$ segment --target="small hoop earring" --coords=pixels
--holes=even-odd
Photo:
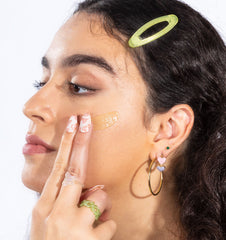
[[[149,178],[148,182],[150,191],[152,195],[157,196],[160,192],[162,188],[163,180],[163,171],[165,170],[165,166],[163,164],[165,163],[166,159],[165,157],[158,157],[156,162],[156,160],[156,159],[151,161],[151,163],[149,167]],[[155,193],[152,189],[151,182],[151,173],[154,163],[157,164],[155,163],[158,162],[158,166],[156,168],[160,173],[160,179],[158,187]]]

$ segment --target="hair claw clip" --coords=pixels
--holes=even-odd
[[[129,40],[128,43],[131,48],[135,48],[146,44],[151,42],[161,37],[173,29],[178,22],[178,18],[176,15],[172,14],[164,16],[157,18],[156,18],[148,22],[138,29],[132,36]],[[168,25],[164,28],[155,34],[143,39],[140,37],[142,33],[143,33],[148,29],[153,26],[157,24],[165,21],[168,22]]]

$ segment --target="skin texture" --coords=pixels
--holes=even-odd
[[[23,183],[29,188],[41,193],[47,179],[51,171],[58,152],[62,136],[68,120],[72,114],[77,115],[90,113],[91,117],[112,112],[118,112],[118,121],[108,128],[92,132],[89,148],[88,163],[85,182],[85,189],[100,184],[105,186],[104,190],[110,198],[113,206],[110,216],[119,226],[113,239],[143,239],[150,236],[154,239],[177,239],[179,235],[177,220],[177,208],[176,199],[173,192],[173,185],[169,182],[168,187],[164,186],[161,194],[157,197],[150,196],[143,198],[138,197],[150,195],[147,182],[147,176],[148,158],[153,159],[162,154],[168,158],[166,164],[168,179],[170,179],[170,162],[175,150],[185,141],[191,130],[194,118],[192,109],[186,105],[179,105],[174,107],[168,112],[164,114],[154,114],[146,127],[144,124],[147,113],[145,102],[147,94],[145,85],[132,59],[119,42],[106,34],[101,25],[99,18],[82,13],[72,16],[58,31],[45,55],[48,60],[49,67],[43,67],[43,73],[42,82],[47,82],[39,91],[26,102],[23,109],[24,113],[31,121],[28,133],[37,135],[51,146],[55,147],[56,151],[47,154],[25,155],[25,163],[22,175]],[[63,59],[74,54],[83,54],[102,57],[113,67],[115,74],[111,74],[96,65],[84,63],[80,64],[75,67],[62,67]],[[83,94],[71,95],[66,81],[69,81],[99,90],[88,95]],[[153,175],[153,186],[158,185],[159,177],[158,173]],[[166,150],[166,146],[170,146],[170,150]],[[139,170],[134,179],[134,173]],[[134,220],[128,222],[128,218]]]

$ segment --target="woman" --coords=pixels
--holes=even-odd
[[[59,240],[64,239],[140,239],[226,239],[226,175],[225,146],[225,93],[226,59],[224,43],[213,27],[198,13],[185,4],[174,0],[155,1],[151,0],[87,0],[80,4],[74,14],[59,30],[42,60],[43,72],[43,80],[34,84],[40,90],[24,105],[24,112],[31,122],[23,151],[26,160],[22,178],[26,186],[41,194],[33,210],[30,239],[55,239]],[[142,39],[148,40],[145,44]]]

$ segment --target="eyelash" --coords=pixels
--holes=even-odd
[[[72,88],[80,88],[84,90],[84,89],[92,92],[94,92],[98,89],[92,89],[87,87],[72,83],[73,82],[67,82],[68,85],[70,90],[70,94],[73,95],[88,95],[93,93],[78,93],[74,92]],[[41,90],[39,89],[41,88],[47,83],[39,81],[36,80],[33,84],[33,85],[37,90]]]

